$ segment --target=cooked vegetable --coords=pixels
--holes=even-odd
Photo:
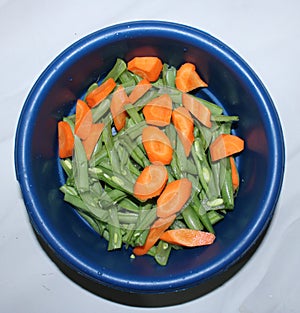
[[[198,230],[188,229],[176,229],[172,230],[168,230],[163,233],[160,237],[160,239],[169,243],[187,247],[195,247],[200,246],[209,245],[213,243],[215,239],[215,235],[211,233]]]
[[[182,103],[185,108],[188,109],[191,114],[196,118],[204,125],[209,128],[211,128],[212,124],[210,118],[211,120],[211,113],[209,109],[204,105],[201,102],[201,101],[194,97],[183,92],[182,97]]]
[[[146,104],[143,109],[143,113],[146,121],[149,124],[161,127],[165,126],[169,124],[170,124],[172,112],[172,101],[171,97],[167,94],[164,94],[160,96],[156,98],[155,98]]]
[[[126,122],[126,118],[128,115],[125,109],[125,105],[129,103],[129,100],[126,92],[124,87],[121,84],[114,93],[113,93],[111,101],[110,108],[115,127],[116,127],[117,131],[119,131],[124,127]]]
[[[230,134],[221,134],[211,143],[210,148],[210,154],[213,162],[232,155],[241,152],[244,148],[244,143],[243,139],[242,139],[237,136]]]
[[[143,246],[138,246],[133,249],[133,253],[136,255],[143,255],[147,253],[155,244],[160,238],[164,231],[168,229],[174,221],[176,217],[176,215],[175,214],[164,218],[159,218],[153,223],[147,236],[147,238]]]
[[[67,158],[72,156],[74,147],[74,136],[71,127],[69,123],[65,121],[59,121],[58,126],[58,136],[59,156],[61,158]]]
[[[98,105],[113,91],[116,86],[116,83],[114,79],[112,78],[110,78],[108,79],[93,90],[86,96],[86,101],[88,105],[92,108]]]
[[[238,122],[238,116],[225,116],[222,108],[187,91],[206,86],[197,73],[194,64],[186,63],[178,71],[173,65],[163,64],[157,57],[138,57],[126,62],[121,59],[117,59],[114,66],[99,83],[93,83],[76,103],[74,115],[67,116],[58,122],[58,153],[61,165],[66,175],[66,181],[60,188],[66,202],[70,203],[95,231],[107,241],[107,247],[109,251],[123,248],[132,249],[135,256],[147,254],[155,259],[158,264],[165,266],[173,250],[212,244],[216,238],[214,225],[224,219],[227,211],[234,209],[234,200],[239,188],[239,175],[233,156],[244,149],[244,141],[231,133],[232,124]]]
[[[103,123],[97,123],[91,125],[90,133],[88,135],[82,142],[84,148],[86,152],[87,158],[89,161],[98,141],[101,134],[105,126],[105,124]]]
[[[150,162],[162,164],[166,165],[171,163],[173,150],[169,139],[163,131],[157,127],[153,126],[148,126],[143,129],[142,134],[142,142]]]
[[[177,107],[179,108],[174,109],[172,113],[172,121],[175,127],[179,137],[183,145],[186,156],[189,156],[193,142],[194,142],[194,123],[192,118],[189,112],[186,108],[182,107]]]
[[[183,92],[189,92],[197,88],[202,87],[207,87],[208,85],[201,79],[199,75],[196,71],[196,68],[194,64],[188,62],[181,65],[181,66],[178,70],[176,76],[175,82],[177,89],[178,89]]]
[[[76,104],[75,123],[75,134],[82,139],[86,139],[88,137],[91,127],[93,121],[92,114],[92,113],[88,105],[83,101],[79,99]]]
[[[129,102],[133,104],[134,103],[144,95],[148,90],[152,88],[152,86],[150,82],[146,79],[142,79],[142,80],[138,82],[138,83],[131,92],[129,96]]]
[[[165,166],[152,164],[144,168],[145,169],[141,173],[136,180],[134,187],[134,193],[133,191],[134,196],[141,200],[145,200],[150,199],[159,195],[160,195],[167,182],[168,178],[168,174]]]
[[[229,158],[231,167],[232,181],[234,191],[236,191],[238,189],[239,185],[239,175],[234,158],[231,155]]]
[[[192,190],[192,184],[186,177],[181,179],[172,181],[166,187],[159,197],[157,201],[157,216],[165,218],[171,215],[178,213],[184,206],[190,197]]]
[[[162,64],[161,60],[157,57],[149,56],[145,56],[147,57],[136,57],[129,61],[127,65],[129,71],[133,72],[133,73],[138,75],[143,78],[148,80],[149,82],[153,82],[157,80],[162,70],[163,65]]]

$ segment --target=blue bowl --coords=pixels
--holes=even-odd
[[[285,158],[283,133],[275,107],[266,89],[251,68],[233,51],[223,43],[208,34],[193,28],[173,23],[154,21],[141,21],[120,24],[103,29],[89,35],[75,43],[59,55],[45,70],[36,82],[27,98],[20,116],[16,134],[15,149],[15,164],[16,172],[30,220],[37,234],[63,264],[94,283],[129,292],[155,294],[178,291],[196,286],[216,276],[232,267],[257,241],[266,228],[272,218],[281,189],[283,179]],[[240,116],[240,120],[236,133],[245,140],[245,149],[238,159],[238,166],[241,178],[241,184],[234,211],[227,214],[224,220],[215,226],[217,239],[212,246],[177,251],[173,251],[167,266],[163,267],[156,264],[152,258],[147,256],[130,259],[131,251],[125,249],[113,252],[106,252],[106,241],[98,236],[63,199],[63,195],[58,189],[62,182],[58,159],[57,138],[57,122],[71,111],[76,100],[80,97],[89,85],[112,67],[117,57],[129,60],[136,55],[156,55],[166,62],[177,67],[185,61],[194,63],[209,86],[202,96],[224,107],[227,113]]]

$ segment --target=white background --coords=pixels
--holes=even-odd
[[[139,0],[113,1],[91,0],[86,1],[68,0],[0,0],[0,104],[1,108],[0,135],[0,193],[1,197],[0,216],[0,312],[6,313],[69,312],[150,312],[263,313],[299,312],[300,304],[299,292],[300,288],[300,252],[299,242],[300,231],[299,178],[300,128],[299,124],[300,100],[300,43],[300,2],[296,0],[237,0],[209,1],[197,0],[171,1],[157,0],[145,1]],[[162,308],[151,308],[131,307],[110,301],[96,295],[81,287],[62,273],[41,247],[31,227],[15,176],[13,159],[15,130],[21,108],[34,82],[49,63],[66,47],[89,33],[116,23],[142,19],[152,19],[178,22],[201,29],[218,38],[235,50],[253,68],[268,89],[278,111],[284,130],[286,149],[286,168],[283,188],[273,221],[263,241],[253,256],[236,275],[211,293],[183,304]]]

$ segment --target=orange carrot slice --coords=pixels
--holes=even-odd
[[[188,62],[181,65],[181,66],[177,71],[176,75],[175,82],[177,89],[178,89],[183,92],[188,92],[200,87],[207,87],[208,85],[201,79],[199,75],[196,71],[196,68],[194,64]]]
[[[64,158],[71,157],[73,153],[74,145],[74,136],[71,128],[69,123],[65,121],[61,121],[59,122],[58,123],[58,140],[59,156],[60,158]]]
[[[157,201],[157,216],[164,218],[177,213],[182,209],[190,197],[192,190],[192,184],[190,180],[186,178],[181,179],[172,181],[167,185],[159,197]]]
[[[89,134],[93,120],[92,113],[90,107],[83,101],[79,99],[78,99],[76,104],[75,121],[75,128],[74,130],[76,135],[83,140],[87,138]]]
[[[134,88],[131,92],[129,96],[129,100],[132,104],[134,103],[144,95],[147,91],[151,89],[152,86],[150,82],[146,79],[142,79]]]
[[[170,141],[166,134],[162,130],[155,126],[148,126],[143,129],[142,134],[142,143],[145,149],[147,155],[151,163],[162,164],[166,165],[171,163],[172,159],[173,149]]]
[[[156,81],[158,78],[162,70],[163,66],[162,62],[161,61],[158,57],[152,56],[147,56],[143,57],[136,57],[129,61],[127,65],[128,70],[141,77],[146,79],[150,82]]]
[[[242,151],[244,148],[244,143],[243,139],[242,139],[237,136],[230,134],[221,134],[212,142],[209,148],[212,161],[216,161],[225,157],[230,156],[237,153]]]
[[[101,84],[87,95],[86,97],[86,101],[87,103],[91,108],[96,106],[106,98],[113,90],[116,86],[116,83],[113,78],[110,78]]]
[[[117,131],[119,131],[125,126],[126,122],[127,113],[125,109],[124,110],[124,105],[128,104],[129,100],[126,92],[124,87],[121,84],[113,94],[112,96],[110,108],[114,122],[115,128],[116,126]]]
[[[216,238],[214,234],[207,232],[197,230],[189,229],[175,229],[173,230],[168,230],[163,233],[160,237],[160,239],[169,243],[187,247],[196,247],[200,246],[209,245],[213,243],[215,239]]]
[[[179,108],[174,109],[172,113],[172,121],[175,127],[179,137],[182,143],[186,156],[189,156],[193,142],[194,142],[194,123],[191,115],[188,110],[184,107],[177,107]]]
[[[168,125],[170,123],[172,112],[172,101],[171,97],[167,94],[164,94],[152,100],[144,106],[143,111],[144,116],[147,123],[153,125],[161,127]]]
[[[101,134],[104,128],[105,124],[103,123],[94,123],[96,124],[92,124],[89,135],[88,136],[85,140],[82,140],[82,143],[85,150],[86,151],[87,159],[90,160],[90,158],[98,141]]]
[[[160,238],[163,233],[171,226],[174,221],[176,217],[176,215],[175,214],[165,218],[158,218],[153,224],[150,229],[147,237],[145,242],[143,246],[138,246],[133,249],[133,253],[138,256],[145,255],[156,243]]]
[[[143,169],[143,170],[135,182],[134,189],[133,193],[135,197],[141,200],[146,200],[160,195],[165,186],[167,182],[168,177],[168,173],[166,169],[163,165],[157,165],[151,164]]]
[[[209,128],[211,128],[212,124],[210,119],[211,117],[211,112],[206,106],[201,103],[201,101],[190,95],[183,92],[182,97],[182,103],[184,107],[188,109],[191,114],[196,118],[204,125]]]
[[[239,185],[239,175],[234,158],[231,156],[229,157],[231,168],[232,183],[234,191],[238,189]]]

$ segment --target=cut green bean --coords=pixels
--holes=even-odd
[[[104,82],[110,78],[112,78],[116,81],[117,81],[121,74],[127,69],[127,65],[126,65],[125,61],[119,58],[118,57],[113,67],[106,76],[103,80],[103,82]]]
[[[204,228],[198,216],[195,211],[191,206],[187,206],[181,213],[185,222],[188,227],[188,228],[198,230],[203,230]]]
[[[110,105],[111,101],[109,98],[105,98],[100,104],[93,108],[92,109],[93,122],[96,123],[98,123],[110,110]]]
[[[109,236],[108,247],[108,251],[109,251],[121,248],[122,244],[122,238],[119,221],[118,215],[116,206],[109,209],[108,220],[108,228]]]
[[[154,257],[158,264],[162,265],[160,266],[164,266],[167,264],[171,250],[172,246],[166,242],[161,240],[158,243],[157,248],[155,252]]]
[[[72,166],[74,171],[74,178],[76,186],[79,192],[84,192],[89,190],[89,182],[88,167],[88,163],[85,150],[84,149],[83,145],[79,137],[75,135],[74,146],[74,154]]]

